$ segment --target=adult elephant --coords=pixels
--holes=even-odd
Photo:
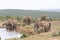
[[[13,30],[12,25],[10,22],[8,22],[1,25],[5,26],[4,25],[6,26],[6,30]]]
[[[31,16],[25,16],[23,20],[23,23],[25,23],[29,25],[30,23],[31,25]]]
[[[34,24],[34,32],[39,33],[40,33],[44,32],[44,28],[42,22],[41,24],[39,20],[37,20]]]
[[[41,23],[43,26],[45,30],[45,32],[47,32],[51,30],[51,23],[47,21],[41,21]]]
[[[8,23],[1,24],[4,26],[5,25],[7,30],[12,31],[16,29],[16,23],[6,22]]]
[[[45,30],[45,32],[47,32],[51,30],[51,23],[48,21],[47,20],[46,16],[45,15],[41,16],[41,25],[42,23]]]

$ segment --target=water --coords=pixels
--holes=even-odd
[[[1,40],[3,40],[13,38],[19,38],[23,35],[14,31],[10,32],[12,31],[9,32],[5,29],[7,28],[0,28],[0,34]]]

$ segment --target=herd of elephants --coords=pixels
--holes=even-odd
[[[47,20],[46,16],[41,16],[41,19],[39,20],[35,20],[34,25],[34,32],[41,33],[42,32],[46,32],[51,31],[51,23],[48,21]],[[15,22],[12,22],[12,24],[9,20],[8,22],[1,25],[5,25],[7,30],[15,30],[17,26]],[[28,25],[30,25],[32,22],[32,17],[30,16],[25,16],[23,20],[23,24],[24,23]]]

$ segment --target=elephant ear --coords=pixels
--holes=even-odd
[[[6,25],[6,23],[3,23],[2,26]]]
[[[8,25],[8,22],[6,22],[1,25]]]

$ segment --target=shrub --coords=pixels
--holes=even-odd
[[[27,36],[24,32],[23,35],[20,37],[23,38],[27,37]]]
[[[52,36],[55,37],[56,36],[60,36],[60,31],[55,31],[57,32],[53,32]]]
[[[9,15],[7,15],[6,18],[6,20],[11,19],[9,18],[13,18]]]
[[[20,24],[20,23],[16,25],[18,26],[22,25]]]
[[[53,37],[58,36],[56,33],[53,33],[52,37],[53,35]]]
[[[60,29],[58,33],[59,33],[59,37],[60,35]]]
[[[24,24],[23,22],[22,26],[26,26],[25,22]]]
[[[32,19],[32,23],[35,23],[35,21],[36,20]]]

